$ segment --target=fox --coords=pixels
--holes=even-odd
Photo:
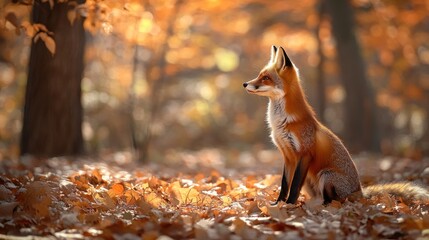
[[[411,199],[429,200],[429,192],[425,189],[410,182],[403,182],[375,185],[362,188],[357,168],[350,154],[338,136],[325,126],[317,119],[314,111],[307,100],[302,87],[298,69],[287,55],[283,47],[272,46],[270,58],[268,62],[254,79],[243,83],[243,86],[248,93],[266,97],[269,99],[266,115],[266,120],[271,131],[271,139],[282,155],[284,162],[279,195],[273,205],[281,201],[292,204],[296,203],[302,188],[312,197],[321,197],[325,206],[334,200],[343,202],[347,199],[351,200],[366,197],[370,197],[378,194],[387,193]]]

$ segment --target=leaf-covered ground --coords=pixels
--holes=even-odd
[[[429,202],[407,202],[389,195],[353,202],[334,202],[324,207],[319,199],[308,199],[302,194],[297,205],[281,204],[274,206],[270,204],[278,194],[280,179],[280,160],[271,161],[276,155],[268,151],[241,154],[237,153],[225,157],[221,152],[214,150],[196,152],[165,155],[165,164],[139,165],[131,162],[128,153],[118,153],[103,157],[70,160],[62,158],[56,158],[43,161],[27,158],[0,162],[0,238],[15,236],[42,236],[51,238],[166,239],[301,239],[329,239],[396,238],[413,239],[429,235]],[[429,158],[418,161],[407,159],[360,156],[355,158],[364,184],[402,180],[416,181],[426,187],[429,182]]]

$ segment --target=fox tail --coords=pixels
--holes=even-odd
[[[370,186],[363,189],[363,193],[364,197],[371,198],[369,197],[385,194],[390,194],[401,198],[405,201],[429,201],[429,191],[426,189],[414,183],[410,182],[399,182],[395,183],[378,184]]]

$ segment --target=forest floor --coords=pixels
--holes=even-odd
[[[126,239],[291,239],[393,238],[414,239],[421,237],[429,237],[429,202],[408,201],[394,196],[387,195],[351,202],[334,202],[324,207],[319,199],[308,199],[302,194],[297,205],[281,203],[272,207],[279,190],[281,163],[276,151],[262,151],[227,154],[215,149],[207,149],[196,152],[172,152],[166,155],[163,163],[140,165],[133,162],[130,153],[123,152],[79,159],[55,158],[42,161],[25,157],[18,160],[0,161],[0,237],[13,239],[62,238],[85,239],[89,238]],[[397,181],[414,181],[426,187],[429,182],[429,158],[418,160],[360,154],[354,157],[364,186],[375,183]]]

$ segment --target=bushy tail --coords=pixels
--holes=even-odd
[[[422,201],[429,201],[429,191],[426,189],[411,182],[398,182],[396,183],[377,184],[375,185],[369,186],[363,189],[363,195],[366,197],[370,197],[383,194],[390,194],[401,198],[405,201],[415,201],[413,200]]]

